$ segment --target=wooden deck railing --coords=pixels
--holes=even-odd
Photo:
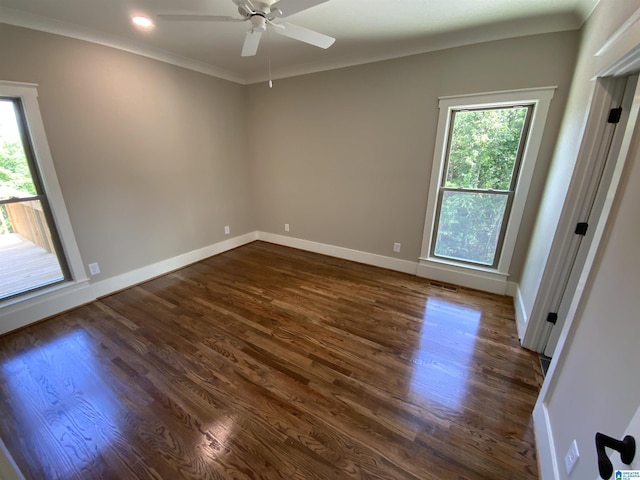
[[[32,201],[11,203],[5,205],[8,216],[12,226],[13,232],[18,234],[29,240],[35,244],[43,248],[49,253],[55,253],[50,231],[47,224],[45,215],[40,202],[36,200]]]

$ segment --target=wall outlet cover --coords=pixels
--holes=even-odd
[[[579,452],[576,440],[574,439],[565,457],[565,463],[567,475],[570,475],[574,468],[579,458]]]

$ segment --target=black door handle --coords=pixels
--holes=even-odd
[[[621,441],[605,435],[601,433],[596,433],[595,439],[598,462],[598,466],[600,477],[605,480],[608,480],[613,475],[613,465],[606,453],[605,447],[608,447],[619,452],[623,463],[627,465],[631,464],[634,458],[636,449],[636,443],[634,437],[628,435]]]

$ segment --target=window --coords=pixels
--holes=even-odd
[[[445,165],[436,206],[435,239],[432,246],[432,256],[441,258],[494,267],[498,259],[515,190],[521,158],[528,131],[533,105],[466,110],[455,109],[451,111],[450,130],[445,158]]]
[[[506,280],[509,266],[549,106],[554,88],[546,88],[444,98],[440,99],[440,114],[423,242],[421,265],[436,265],[440,269],[450,266],[460,272],[464,270],[499,274]],[[427,277],[438,278],[433,272],[423,272]],[[466,282],[447,277],[448,281]]]
[[[86,279],[57,180],[46,141],[38,107],[36,86],[9,82],[0,82],[0,302],[6,306],[8,300],[33,296],[32,292],[45,290],[49,287]]]
[[[2,267],[0,271],[0,299],[20,294],[34,289],[64,281],[68,278],[66,262],[62,254],[56,230],[52,220],[46,195],[33,158],[31,143],[26,128],[26,123],[20,100],[15,98],[0,97],[0,260]]]

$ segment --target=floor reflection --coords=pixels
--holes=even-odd
[[[452,411],[460,411],[467,392],[468,367],[473,356],[481,315],[481,311],[438,299],[427,299],[419,341],[412,358],[413,368],[411,377],[410,394],[413,400],[420,402],[427,400],[435,402]]]
[[[96,357],[91,338],[83,330],[76,330],[45,343],[40,343],[4,362],[1,366],[2,376],[0,383],[5,399],[4,414],[13,416],[21,431],[20,436],[33,442],[27,446],[33,456],[38,457],[55,456],[51,459],[42,461],[42,465],[57,465],[56,471],[49,478],[66,478],[71,471],[81,471],[96,460],[107,445],[114,441],[119,434],[119,420],[123,412],[110,386],[104,384],[101,365]],[[69,466],[67,472],[58,470],[65,463]],[[61,445],[61,450],[52,451],[51,445]]]

